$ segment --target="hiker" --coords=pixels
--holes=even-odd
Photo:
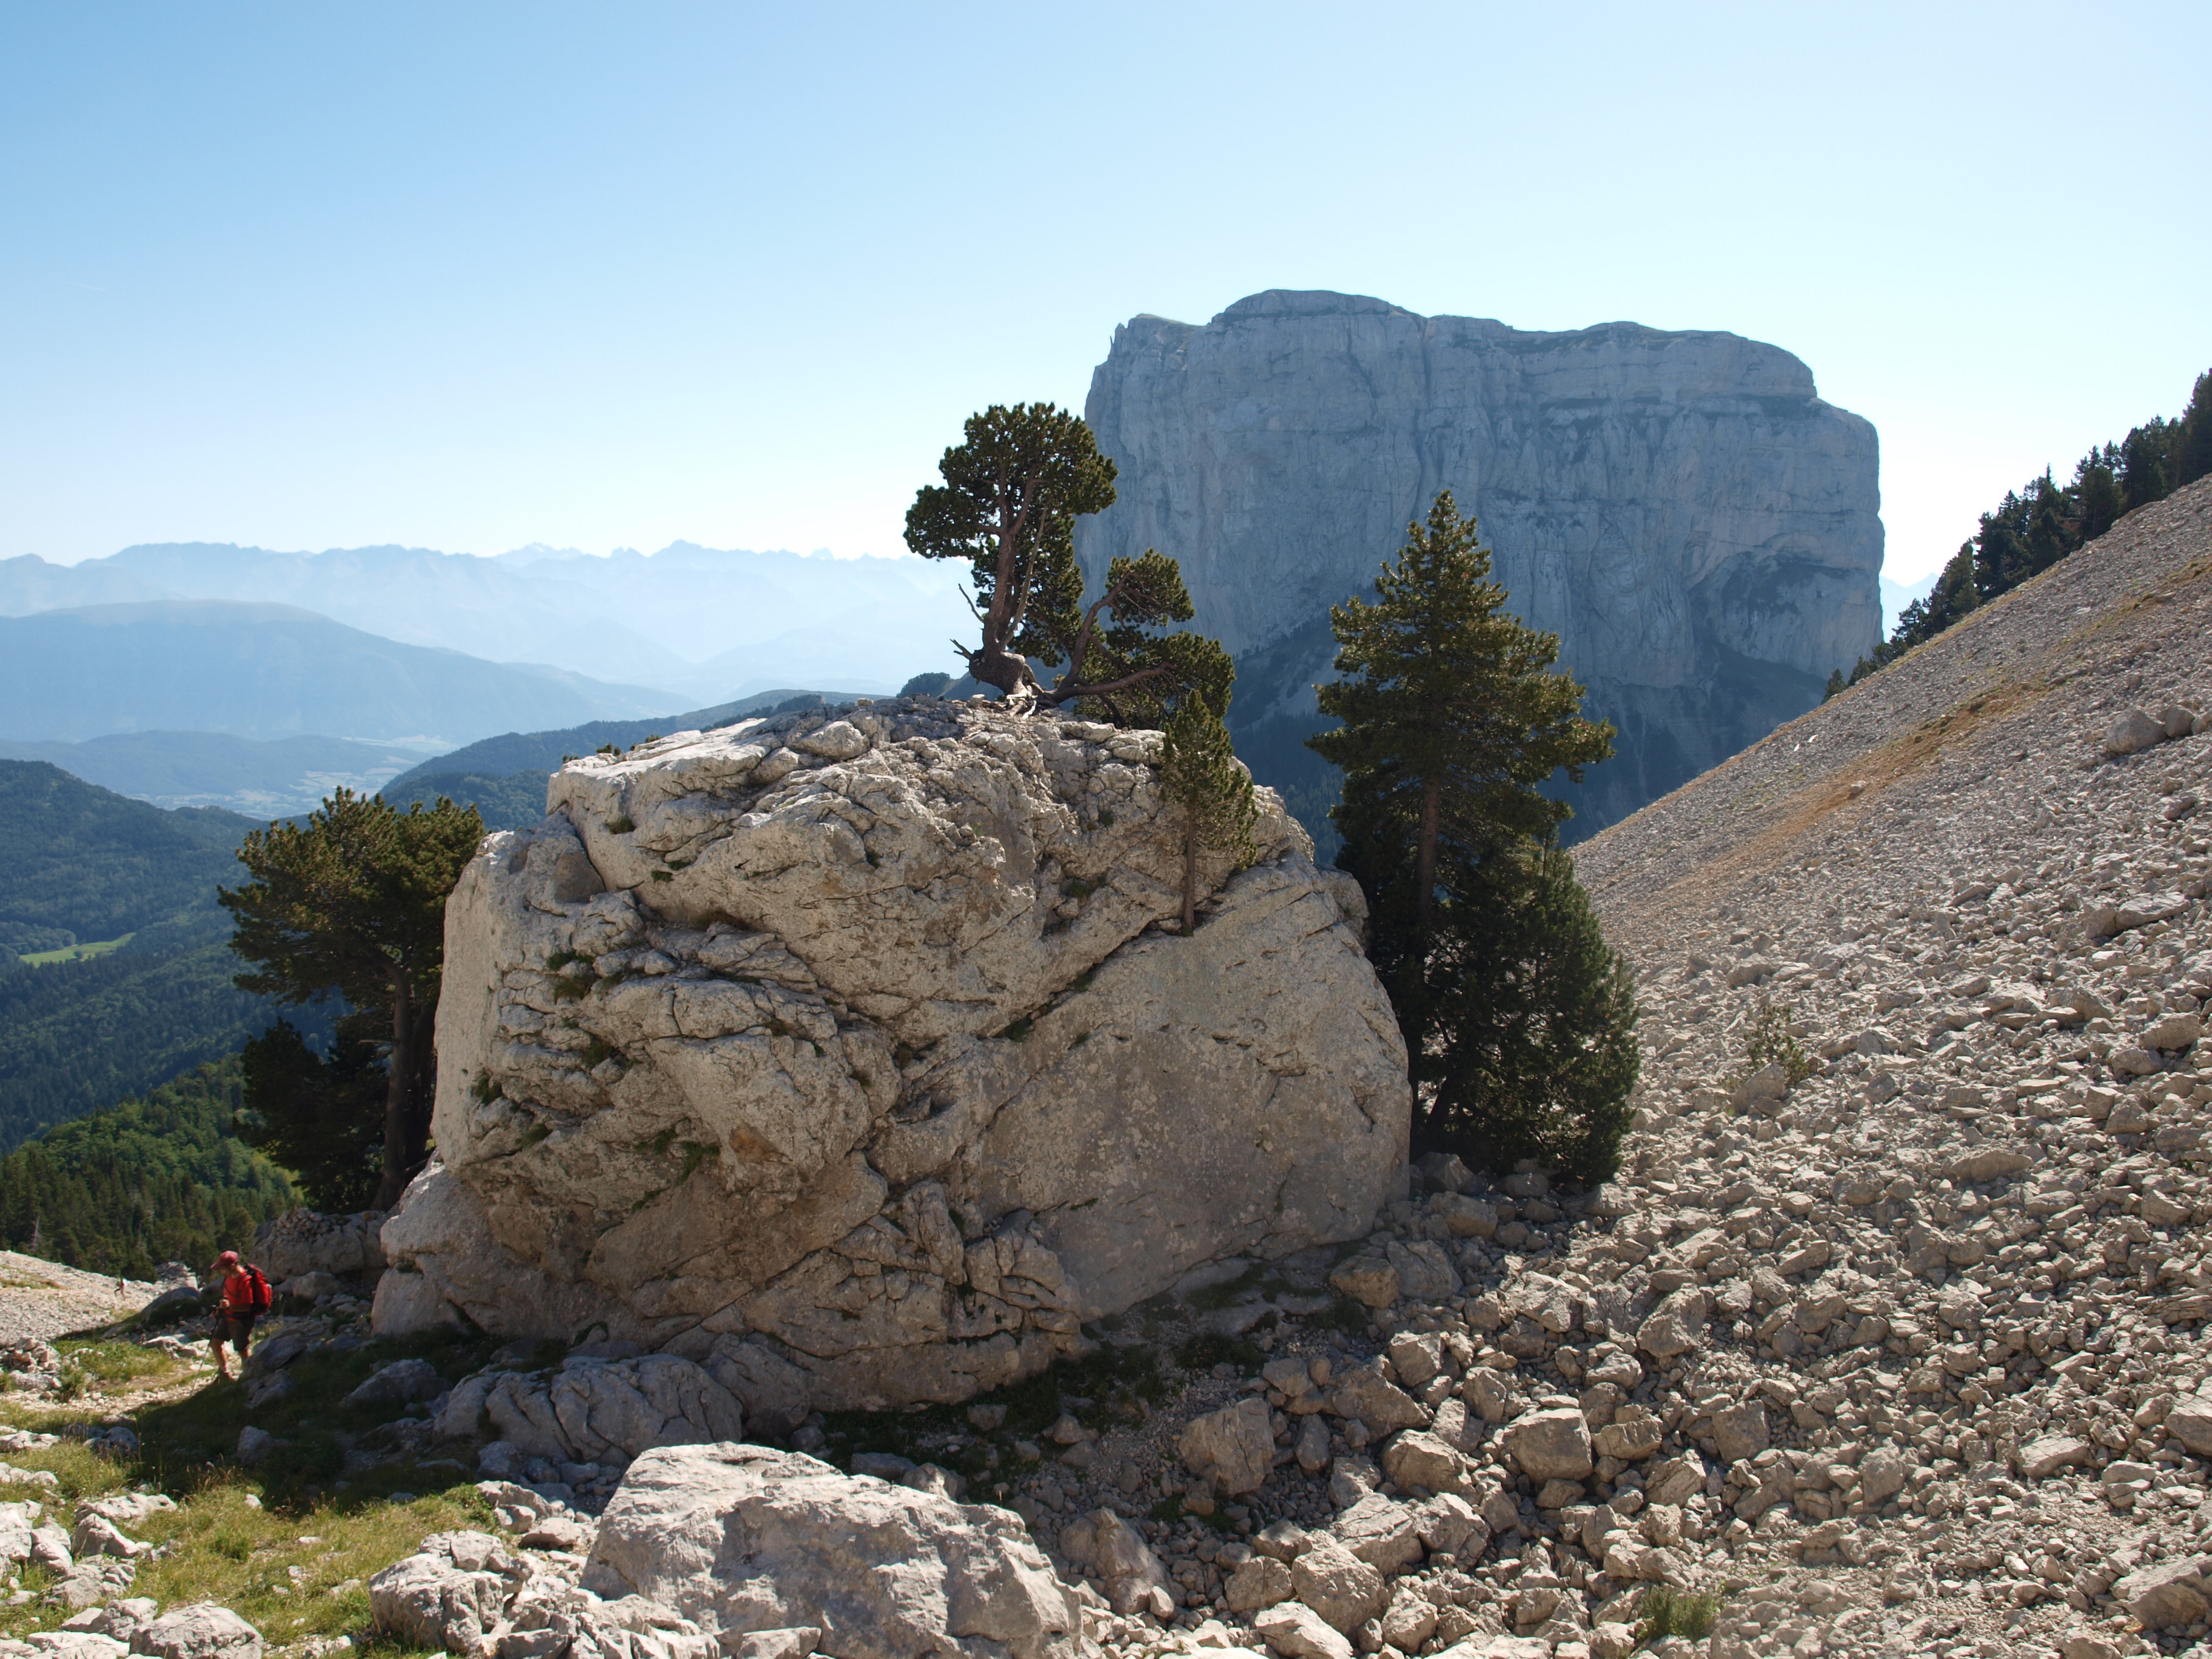
[[[220,1301],[215,1314],[210,1344],[220,1378],[228,1379],[229,1376],[223,1347],[228,1340],[235,1350],[243,1374],[253,1323],[259,1315],[268,1310],[273,1298],[266,1278],[255,1265],[242,1263],[236,1250],[226,1250],[218,1257],[210,1276],[221,1276]]]

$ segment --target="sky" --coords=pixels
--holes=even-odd
[[[1079,408],[1117,323],[1145,311],[1197,322],[1266,288],[1329,288],[1540,330],[1612,321],[1736,331],[1795,351],[1828,400],[1872,419],[1881,435],[1888,576],[1907,581],[1938,566],[2007,489],[2184,401],[2212,359],[2212,234],[2201,131],[2212,7],[2193,3],[2084,6],[1215,5],[161,5],[0,8],[0,553],[72,562],[143,541],[215,540],[300,549],[394,543],[489,554],[535,542],[598,552],[687,539],[713,546],[896,553],[903,510],[973,408],[1038,398]]]

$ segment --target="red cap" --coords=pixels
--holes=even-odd
[[[237,1265],[240,1259],[238,1254],[234,1250],[226,1250],[219,1255],[217,1266],[234,1267]]]

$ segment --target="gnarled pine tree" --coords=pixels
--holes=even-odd
[[[906,518],[905,541],[921,557],[968,560],[974,580],[970,605],[981,628],[979,645],[953,642],[974,678],[1020,703],[1059,708],[1085,699],[1092,710],[1121,726],[1158,726],[1181,692],[1195,690],[1224,702],[1233,670],[1218,642],[1194,635],[1157,631],[1194,613],[1176,561],[1150,550],[1139,558],[1113,560],[1102,593],[1086,607],[1073,548],[1074,520],[1114,503],[1115,470],[1081,418],[1046,403],[990,407],[967,420],[963,444],[946,450],[939,465],[944,483],[922,487]],[[1054,684],[1047,688],[1036,672],[1037,662],[1062,665]]]

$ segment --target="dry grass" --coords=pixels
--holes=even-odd
[[[21,1482],[0,1483],[0,1501],[38,1500],[66,1528],[81,1498],[127,1489],[167,1492],[179,1505],[123,1530],[161,1548],[140,1562],[131,1593],[156,1598],[165,1607],[206,1599],[234,1608],[276,1647],[341,1633],[396,1656],[402,1650],[373,1638],[365,1583],[375,1572],[413,1551],[427,1533],[490,1524],[489,1508],[457,1462],[428,1468],[407,1459],[345,1474],[344,1449],[407,1408],[347,1408],[339,1403],[355,1382],[390,1359],[416,1351],[453,1377],[481,1362],[473,1343],[370,1344],[347,1355],[312,1354],[295,1364],[301,1388],[280,1406],[248,1414],[240,1385],[212,1380],[192,1388],[188,1370],[156,1353],[125,1344],[69,1345],[93,1392],[60,1407],[0,1396],[0,1421],[50,1433],[128,1407],[143,1442],[137,1459],[108,1458],[73,1440],[4,1455],[17,1468],[54,1474],[58,1492]],[[0,1636],[16,1638],[58,1627],[70,1610],[44,1601],[50,1575],[28,1568],[17,1582],[37,1595],[24,1606],[0,1608]],[[247,1418],[289,1443],[264,1467],[246,1470],[231,1455]],[[143,1390],[167,1383],[166,1397],[146,1397]]]

